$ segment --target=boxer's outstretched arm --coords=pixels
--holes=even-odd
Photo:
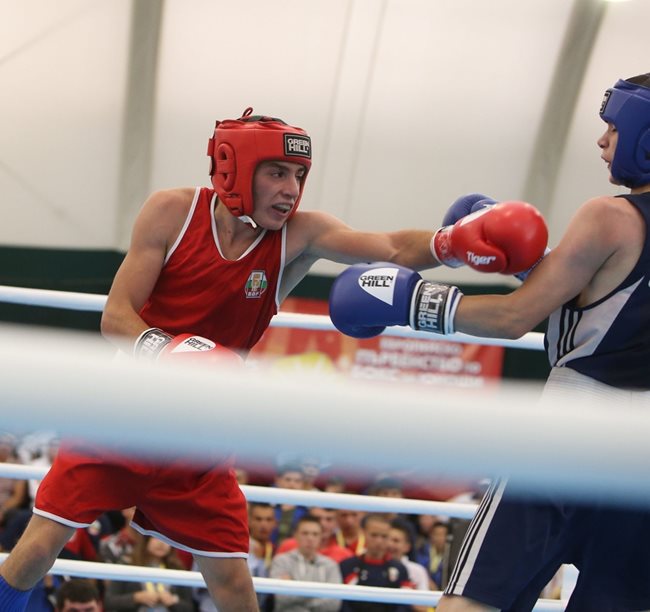
[[[387,325],[409,325],[415,329],[445,334],[455,331],[486,337],[517,338],[530,331],[564,303],[576,297],[586,305],[600,299],[620,283],[638,257],[638,253],[625,251],[631,224],[637,222],[632,207],[622,209],[609,198],[592,201],[578,211],[559,245],[544,259],[520,288],[507,295],[462,296],[457,288],[420,280],[411,269],[393,268],[383,263],[353,266],[337,277],[330,295],[330,314],[335,325],[344,333],[358,337],[377,335]],[[607,264],[623,256],[629,260],[626,266],[615,266],[609,275],[603,272]],[[595,274],[599,273],[599,283],[594,283]]]
[[[326,259],[340,263],[349,264],[381,260],[399,264],[417,270],[432,268],[438,265],[430,250],[430,242],[434,232],[427,230],[410,229],[391,232],[368,232],[354,229],[332,215],[318,211],[299,211],[289,223],[287,245],[289,263],[300,256],[306,260]]]

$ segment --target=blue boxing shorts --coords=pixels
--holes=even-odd
[[[467,532],[445,593],[449,595],[460,595],[506,611],[521,612],[532,610],[541,592],[563,563],[575,564],[581,573],[566,610],[570,612],[620,612],[650,608],[650,522],[650,512],[627,509],[618,509],[601,504],[587,505],[564,502],[543,494],[527,496],[509,494],[504,480],[494,482],[485,495]]]

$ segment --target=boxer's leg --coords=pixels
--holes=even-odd
[[[246,560],[242,558],[217,558],[195,555],[195,559],[204,578],[211,596],[220,612],[258,612],[259,608],[250,573]]]
[[[49,571],[61,550],[73,534],[76,529],[34,514],[25,531],[8,557],[0,567],[0,608],[5,612],[22,612],[27,604],[31,590],[42,577]]]

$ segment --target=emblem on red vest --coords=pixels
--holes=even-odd
[[[251,272],[245,285],[245,292],[246,298],[259,298],[266,291],[268,284],[267,278],[264,270],[255,270]]]

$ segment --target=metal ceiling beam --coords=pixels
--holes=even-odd
[[[551,207],[571,123],[583,80],[606,9],[606,3],[602,0],[575,0],[558,58],[536,138],[528,171],[523,190],[523,199],[535,204],[543,214],[547,214]]]

